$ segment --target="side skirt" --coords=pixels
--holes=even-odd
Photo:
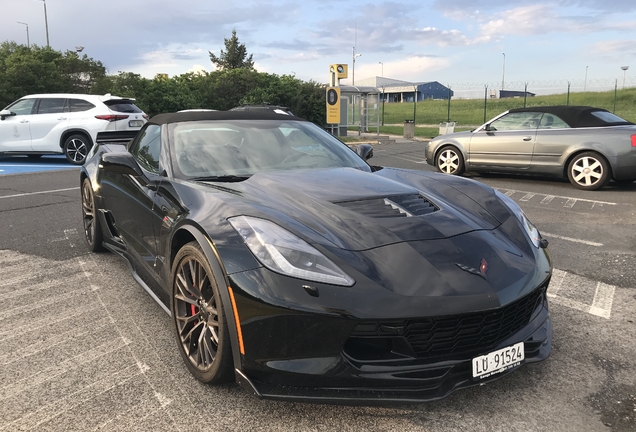
[[[152,299],[156,301],[161,308],[170,316],[171,316],[170,310],[157,296],[150,288],[142,279],[135,270],[127,257],[119,250],[113,246],[107,243],[103,243],[104,246],[112,252],[120,256],[128,265],[132,275],[135,280],[147,293]]]

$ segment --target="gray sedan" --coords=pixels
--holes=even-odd
[[[567,178],[575,187],[586,190],[595,190],[604,186],[612,179],[619,182],[630,182],[636,180],[636,125],[602,109],[582,106],[546,106],[508,110],[475,130],[438,136],[426,145],[426,156],[428,163],[436,167],[443,173],[459,175],[466,171],[478,171],[537,174]]]

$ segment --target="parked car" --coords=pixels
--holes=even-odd
[[[27,95],[12,103],[0,112],[0,154],[19,154],[37,158],[45,154],[65,154],[69,162],[79,165],[83,164],[90,149],[96,141],[130,141],[146,122],[148,116],[134,104],[135,100],[110,95],[56,94]]]
[[[631,182],[636,180],[636,126],[606,110],[584,106],[544,106],[514,109],[505,112],[474,130],[439,136],[430,141],[426,147],[426,156],[428,163],[437,167],[442,173],[460,175],[466,171],[488,171],[493,172],[538,174],[566,178],[578,189],[595,190],[603,187],[612,179],[618,182]]]
[[[283,114],[294,115],[289,108],[284,106],[278,105],[273,105],[266,103],[261,104],[244,104],[230,109],[230,111],[271,111],[275,112],[279,114]]]
[[[444,397],[456,389],[488,382],[529,363],[545,359],[551,351],[551,327],[546,292],[552,273],[546,242],[513,200],[489,187],[469,179],[428,172],[369,166],[370,144],[361,144],[355,152],[319,127],[291,115],[262,110],[163,114],[153,117],[129,145],[97,144],[79,175],[85,238],[91,251],[109,249],[130,262],[134,278],[171,317],[177,345],[187,369],[204,384],[235,380],[255,395],[268,398],[330,402],[420,401]]]

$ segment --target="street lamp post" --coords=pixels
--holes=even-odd
[[[355,49],[356,51],[355,45],[352,49],[352,85],[355,85],[355,62],[356,58],[361,56],[363,54],[356,54]]]
[[[506,57],[505,53],[502,53],[503,57],[503,63],[502,80],[502,85],[501,89],[504,90],[505,82],[505,65]]]
[[[624,74],[623,81],[623,85],[622,87],[624,90],[625,86],[625,82],[626,72],[629,68],[629,66],[622,66],[621,69],[623,70]]]
[[[23,22],[18,22],[16,23],[22,24],[26,26],[27,42],[27,47],[30,48],[30,44],[29,31],[28,24]]]
[[[588,71],[588,67],[590,66],[586,66],[585,72],[584,87],[584,92],[586,91],[587,79]]]
[[[383,62],[379,62],[380,65],[381,63],[381,77],[383,77]]]
[[[47,12],[46,5],[46,0],[42,0],[43,2],[44,7],[45,25],[46,35],[47,43],[47,47],[50,47],[49,39],[48,22]]]

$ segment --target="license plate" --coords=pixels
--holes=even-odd
[[[130,120],[129,123],[129,127],[142,127],[144,123],[142,120]]]
[[[477,378],[482,379],[500,373],[517,366],[525,359],[524,347],[524,343],[521,342],[516,344],[490,353],[482,356],[477,357],[472,360],[473,378]]]

